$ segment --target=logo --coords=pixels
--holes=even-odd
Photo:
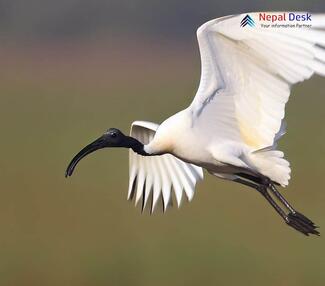
[[[301,22],[310,22],[312,21],[311,16],[313,16],[309,13],[298,13],[288,12],[285,12],[281,13],[259,13],[259,21],[277,22],[283,22],[287,21],[294,22],[292,21]]]
[[[243,27],[247,26],[247,25],[251,27],[254,27],[255,25],[255,23],[253,19],[247,14],[241,21],[240,26]]]
[[[275,12],[267,13],[263,12],[258,14],[258,25],[262,28],[311,28],[312,26],[312,16],[310,13],[300,12],[281,12],[279,13]]]

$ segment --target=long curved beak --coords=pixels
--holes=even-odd
[[[85,147],[78,153],[76,154],[69,164],[67,168],[65,173],[65,177],[68,177],[72,175],[75,168],[79,161],[86,156],[95,151],[106,147],[109,147],[105,139],[105,135],[103,135]]]

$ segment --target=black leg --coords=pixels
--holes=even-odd
[[[281,209],[281,208],[273,199],[268,192],[266,187],[262,186],[259,188],[261,188],[260,192],[265,198],[272,206],[285,221],[286,222],[288,222],[288,217],[285,212],[285,211]]]
[[[282,203],[289,211],[288,217],[290,218],[288,219],[294,220],[296,217],[303,222],[308,225],[310,225],[315,228],[316,228],[315,224],[309,219],[305,216],[294,209],[290,204],[281,194],[271,182],[269,185],[269,187],[272,192]],[[319,236],[319,232],[317,231],[316,231],[318,233],[312,233],[314,234],[318,234]]]
[[[295,213],[296,212],[292,206],[290,204],[280,193],[271,182],[269,185],[269,188],[272,192],[291,213]]]
[[[310,234],[319,235],[319,233],[316,229],[317,227],[312,221],[300,213],[295,210],[287,201],[277,190],[273,184],[269,180],[265,180],[265,178],[261,178],[261,183],[253,182],[239,178],[233,180],[239,183],[250,187],[255,189],[263,195],[263,196],[271,205],[283,219],[288,225],[307,236]],[[277,199],[288,209],[289,213],[287,214],[274,200],[268,192],[268,188]]]
[[[277,204],[273,199],[268,193],[267,191],[267,187],[254,183],[238,178],[239,179],[235,179],[235,182],[248,186],[255,189],[261,194],[263,195],[263,196],[277,212],[287,223],[288,218],[286,214]]]

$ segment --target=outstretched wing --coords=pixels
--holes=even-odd
[[[190,202],[194,195],[196,182],[203,179],[203,173],[202,168],[184,162],[180,160],[172,155],[168,154],[157,156],[142,156],[137,154],[130,148],[129,155],[129,182],[128,199],[135,199],[136,204],[142,199],[142,209],[144,209],[149,201],[151,201],[151,213],[155,208],[157,203],[161,198],[163,202],[164,211],[172,200],[172,189],[174,192],[178,207],[180,205],[184,191],[187,198]],[[152,140],[159,125],[150,122],[140,121],[136,121],[132,123],[130,135],[144,144],[148,143]]]
[[[285,106],[290,94],[290,87],[294,84],[310,78],[314,73],[325,76],[325,15],[311,15],[311,28],[271,28],[264,28],[260,25],[258,13],[249,13],[250,17],[255,21],[255,27],[241,27],[241,22],[247,14],[224,17],[207,22],[198,29],[197,34],[201,57],[201,79],[197,93],[190,107],[193,118],[193,126],[197,125],[200,132],[207,130],[209,134],[214,134],[214,138],[221,144],[223,140],[241,142],[249,146],[254,150],[272,146],[279,137],[284,133],[281,124],[284,117]]]

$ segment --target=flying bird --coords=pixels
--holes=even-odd
[[[160,124],[138,120],[132,123],[129,137],[118,129],[110,128],[99,138],[82,149],[72,160],[66,169],[66,177],[71,176],[78,162],[87,155],[99,149],[110,147],[120,147],[129,148],[129,180],[128,199],[142,202],[142,208],[148,206],[153,213],[159,201],[163,203],[164,211],[171,204],[173,192],[178,207],[185,195],[190,202],[194,195],[196,182],[203,179],[203,169],[214,176],[247,186],[258,191],[283,219],[286,224],[306,235],[319,235],[316,225],[308,218],[296,210],[282,195],[277,189],[278,186],[287,187],[290,177],[290,166],[283,153],[277,149],[277,142],[285,133],[285,105],[289,98],[291,86],[310,78],[314,73],[325,77],[325,14],[312,15],[312,27],[302,28],[263,28],[258,25],[241,27],[241,21],[247,14],[241,14],[214,19],[202,25],[197,31],[197,36],[201,59],[201,76],[198,89],[192,103],[185,109],[168,118]],[[258,13],[249,13],[251,19],[258,19]]]

